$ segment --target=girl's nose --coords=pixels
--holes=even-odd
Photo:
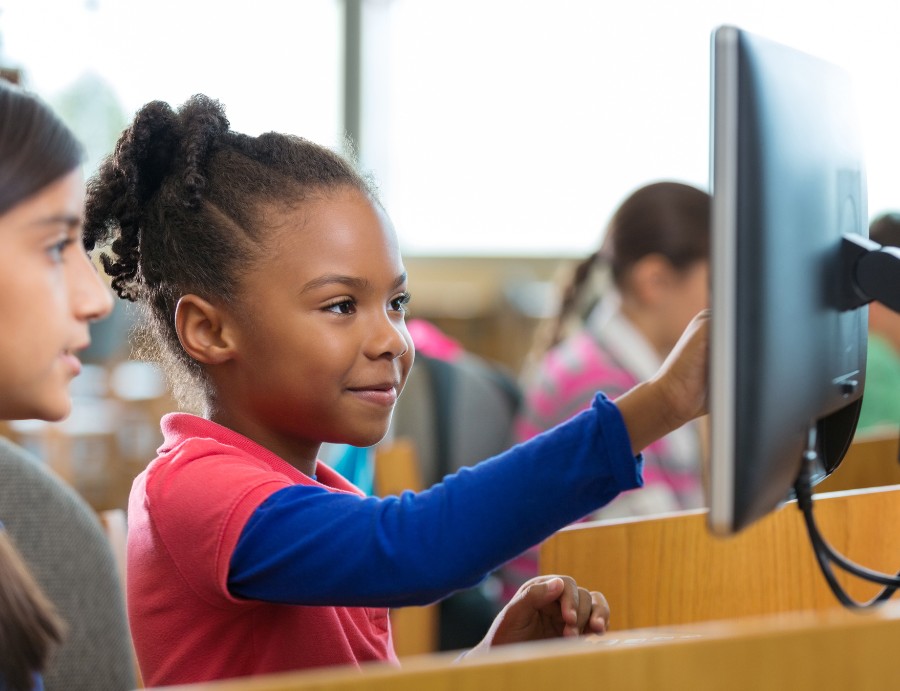
[[[104,283],[87,254],[74,253],[78,255],[72,279],[71,291],[72,309],[75,316],[80,320],[93,321],[101,319],[109,315],[113,306],[113,299],[110,288]]]
[[[402,356],[409,350],[409,335],[402,317],[385,314],[379,321],[377,327],[373,330],[369,348],[370,357],[376,358],[387,357],[392,360]]]

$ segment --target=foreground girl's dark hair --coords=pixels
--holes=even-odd
[[[175,308],[180,296],[191,292],[211,301],[231,303],[239,299],[239,280],[267,250],[266,237],[272,211],[294,208],[309,199],[348,186],[373,194],[371,189],[348,161],[330,150],[299,137],[275,133],[252,137],[231,131],[221,104],[198,94],[176,110],[160,100],[144,105],[117,143],[116,149],[88,184],[85,237],[87,249],[110,242],[101,260],[119,296],[144,306],[145,327],[139,345],[141,356],[162,362],[177,398],[188,407],[200,407],[206,384],[201,367],[182,350],[174,325]]]
[[[61,640],[62,624],[51,605],[31,576],[21,557],[11,543],[6,533],[0,530],[0,687],[13,691],[31,691],[34,681],[34,673],[43,669],[52,647]]]
[[[41,100],[18,87],[0,80],[0,214],[7,212],[15,205],[77,168],[83,160],[83,149],[71,131]]]

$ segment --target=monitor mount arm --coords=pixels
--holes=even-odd
[[[896,312],[900,312],[900,248],[881,245],[862,236],[853,234],[844,234],[842,242],[841,251],[842,273],[844,281],[841,292],[841,309],[846,310],[856,309],[873,301],[877,301]]]

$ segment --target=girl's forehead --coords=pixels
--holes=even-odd
[[[341,266],[370,265],[375,268],[403,269],[398,240],[392,224],[384,210],[363,193],[352,190],[318,197],[292,208],[282,210],[268,235],[271,242],[269,256],[290,260],[293,271],[317,271],[327,267],[337,271]]]
[[[318,244],[337,244],[370,241],[396,245],[397,241],[392,222],[379,204],[363,193],[352,189],[348,189],[314,197],[306,200],[301,204],[283,209],[274,215],[272,226],[276,229],[275,238],[279,244],[288,243],[300,247]]]
[[[14,205],[0,216],[0,231],[7,229],[11,232],[34,235],[47,228],[56,228],[62,225],[80,230],[83,221],[84,189],[83,179],[80,171],[73,171],[37,191]]]

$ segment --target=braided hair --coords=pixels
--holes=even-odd
[[[175,326],[175,308],[180,297],[190,292],[210,301],[235,302],[240,278],[250,272],[266,249],[267,215],[273,208],[290,209],[331,190],[350,187],[375,197],[374,189],[345,158],[328,149],[300,137],[272,132],[253,137],[232,131],[221,103],[203,95],[195,95],[177,109],[157,100],[142,107],[96,174],[88,181],[84,242],[89,251],[101,246],[101,262],[118,296],[142,306],[144,319],[138,335],[138,355],[162,363],[176,398],[186,407],[200,407],[207,390],[203,369],[181,347]]]

